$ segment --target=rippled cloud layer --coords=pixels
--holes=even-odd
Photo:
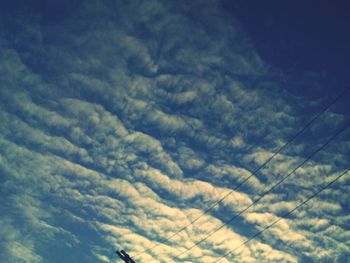
[[[344,262],[350,255],[349,175],[252,241],[241,246],[246,240],[292,209],[349,166],[350,146],[350,130],[345,130],[281,184],[263,197],[256,205],[251,204],[281,178],[289,173],[349,122],[349,111],[336,107],[349,101],[350,95],[346,94],[288,146],[257,173],[251,174],[295,135],[337,95],[331,90],[322,98],[311,100],[293,93],[283,80],[284,73],[261,58],[239,22],[226,13],[220,1],[89,1],[55,2],[38,6],[9,6],[1,12],[0,91],[0,195],[2,200],[0,226],[0,262],[119,262],[114,249],[125,249],[138,262],[213,262],[239,245],[237,249],[220,262]],[[250,205],[249,209],[225,226],[227,221]],[[249,175],[249,180],[233,191]]]

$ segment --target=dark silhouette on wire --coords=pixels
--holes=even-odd
[[[279,218],[261,230],[239,245],[214,261],[211,263],[215,263],[232,253],[249,242],[253,239],[260,235],[264,232],[270,228],[275,225],[284,218],[288,217],[291,214],[302,206],[304,205],[323,191],[328,188],[346,174],[350,171],[350,168],[346,170],[334,179],[332,180],[320,189],[305,200],[291,210],[287,212]]]
[[[245,212],[251,207],[253,206],[262,200],[264,196],[271,192],[277,187],[280,185],[289,177],[306,163],[315,155],[323,149],[332,141],[343,132],[350,127],[350,123],[347,124],[347,125],[337,132],[320,147],[313,152],[302,162],[289,173],[283,177],[275,184],[267,190],[261,194],[259,198],[258,198],[254,201],[248,206],[244,209],[225,222],[219,227],[197,242],[196,241],[193,245],[186,249],[184,251],[173,257],[173,259],[176,259],[190,250],[203,242],[223,228],[229,224]]]
[[[154,249],[155,248],[168,241],[174,237],[179,233],[185,230],[190,226],[196,222],[210,211],[216,206],[247,182],[249,179],[255,175],[269,163],[275,157],[280,153],[289,145],[300,135],[310,126],[322,115],[336,103],[340,99],[350,90],[350,87],[349,87],[343,91],[334,99],[321,111],[315,116],[301,129],[286,143],[280,147],[277,151],[273,153],[271,157],[269,158],[261,165],[248,176],[244,179],[235,187],[217,201],[215,202],[205,210],[203,212],[201,215],[191,221],[186,225],[178,230],[168,237],[161,240],[155,245],[148,248],[140,252],[133,256],[134,258]]]
[[[120,252],[118,251],[116,251],[116,254],[123,260],[124,260],[125,263],[135,263],[135,262],[124,250],[120,250]]]

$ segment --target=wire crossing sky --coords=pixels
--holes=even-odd
[[[316,154],[323,149],[338,136],[342,133],[347,129],[349,128],[350,124],[350,123],[337,132],[328,140],[320,147],[313,152],[304,160],[290,172],[286,175],[284,176],[274,184],[267,190],[260,194],[259,193],[259,197],[255,200],[248,206],[232,217],[227,221],[212,232],[196,243],[184,251],[177,255],[172,259],[176,259],[178,258],[185,253],[201,243],[206,240],[221,229],[232,222],[235,219],[240,216],[250,208],[260,202],[264,197],[266,195],[270,193],[277,187],[283,183],[286,179],[292,175],[300,168],[305,164]]]
[[[243,243],[238,246],[229,252],[230,253],[234,252],[236,250],[240,247],[244,245],[252,240],[270,228],[276,224],[284,218],[288,216],[315,197],[323,191],[327,189],[328,188],[342,177],[346,175],[350,170],[350,169],[348,169],[342,173],[319,190],[304,201],[291,210],[286,213],[281,217],[276,220],[272,223],[267,226],[260,231],[255,234]],[[223,257],[227,256],[229,254],[225,254],[225,255],[214,261],[213,263],[220,261]]]
[[[186,229],[206,214],[216,206],[244,184],[251,178],[255,175],[269,163],[275,156],[281,152],[310,126],[314,122],[332,106],[350,90],[350,86],[342,92],[333,100],[320,112],[314,117],[301,129],[287,142],[284,144],[275,152],[261,165],[248,176],[245,178],[236,186],[230,191],[222,197],[216,202],[206,209],[204,211],[201,215],[190,222],[190,223],[178,230],[168,238],[163,240],[159,243],[133,256],[135,258],[157,247],[163,243],[168,241],[175,236],[180,232]],[[188,251],[195,246],[199,244],[197,243],[185,251],[177,256],[176,258],[184,253]],[[254,201],[253,204],[261,200],[264,194],[260,198]],[[244,211],[245,211],[253,205],[249,205]],[[241,212],[234,217],[235,218],[241,214]],[[202,240],[207,239],[211,234]],[[337,132],[336,136],[339,134]],[[231,220],[227,223],[231,222],[232,218]],[[333,137],[330,139],[333,140]],[[225,223],[223,226],[227,224]],[[201,240],[200,243],[203,241]]]
[[[350,67],[348,2],[339,0],[302,3],[291,1],[199,0],[190,1],[180,0],[60,0],[3,0],[0,7],[0,263],[121,262],[115,251],[125,250],[137,263],[189,262],[198,263],[225,262],[236,263],[293,263],[346,262],[350,256],[350,238],[349,175],[344,173],[350,166],[350,132],[347,126],[350,122]]]

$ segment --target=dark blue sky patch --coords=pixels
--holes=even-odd
[[[350,21],[347,11],[350,3],[342,0],[336,1],[325,1],[316,2],[274,1],[261,2],[247,1],[224,2],[223,5],[230,14],[241,23],[242,27],[247,31],[259,53],[271,63],[291,75],[293,86],[292,90],[299,92],[310,90],[310,96],[321,96],[316,92],[320,89],[327,90],[326,86],[333,86],[335,90],[341,90],[345,85],[349,85],[349,78],[346,73],[349,69],[350,51],[349,53],[350,38],[347,31]],[[303,85],[300,79],[307,82],[307,85]],[[313,84],[318,86],[312,88]]]

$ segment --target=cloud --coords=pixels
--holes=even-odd
[[[6,260],[28,262],[42,262],[42,258],[36,253],[34,247],[33,240],[29,238],[22,234],[19,230],[14,227],[12,222],[7,218],[0,221],[2,226],[1,231],[2,241],[1,248],[2,252],[0,258],[0,259],[4,261]]]
[[[112,255],[116,247],[134,255],[158,244],[138,257],[139,262],[212,262],[241,244],[252,235],[280,217],[341,171],[347,165],[349,137],[346,133],[324,152],[301,168],[282,185],[264,197],[261,202],[226,226],[225,222],[250,205],[281,176],[286,174],[305,158],[308,154],[349,118],[345,115],[331,111],[311,129],[256,174],[251,174],[300,129],[308,118],[316,113],[315,102],[288,93],[272,67],[261,58],[239,23],[221,8],[220,1],[144,1],[122,2],[89,0],[75,3],[79,6],[73,16],[68,12],[62,20],[48,22],[41,12],[34,14],[38,19],[10,18],[0,10],[1,17],[18,30],[13,31],[15,38],[26,40],[19,47],[8,33],[0,35],[0,40],[7,47],[1,50],[0,77],[0,172],[0,195],[5,204],[0,210],[5,217],[0,220],[0,231],[5,240],[0,248],[11,261],[36,262],[116,262]],[[321,262],[333,258],[340,261],[349,255],[347,223],[348,178],[336,185],[252,241],[241,246],[220,262]],[[176,260],[172,258],[189,247],[194,247]],[[249,175],[249,179],[240,189],[232,190]],[[62,2],[63,6],[69,9],[70,3]],[[207,214],[207,208],[218,202]],[[188,225],[182,232],[177,231]]]

